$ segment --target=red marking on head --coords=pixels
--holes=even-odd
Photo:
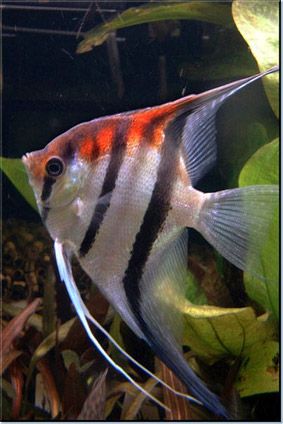
[[[164,138],[164,131],[168,123],[172,118],[174,114],[167,114],[165,109],[152,108],[132,113],[132,123],[129,129],[127,136],[130,146],[137,145],[143,141],[147,142],[149,146],[156,148],[160,148],[163,142]]]
[[[81,141],[79,149],[80,155],[80,156],[86,159],[91,159],[93,156],[94,146],[94,142],[93,138],[89,137],[86,137]]]
[[[126,130],[125,138],[128,146],[128,154],[131,154],[131,149],[141,143],[146,142],[148,146],[159,149],[163,142],[165,129],[168,124],[176,115],[177,111],[194,98],[194,95],[186,98],[182,99],[159,106],[140,110],[125,114],[121,114],[98,119],[78,125],[61,135],[57,137],[42,150],[35,153],[34,158],[31,162],[30,167],[33,173],[37,178],[41,178],[45,176],[45,165],[51,156],[58,156],[63,158],[67,163],[69,158],[75,157],[76,152],[83,159],[87,161],[93,161],[111,151],[115,134],[121,122],[126,118],[130,123]]]
[[[85,136],[83,133],[78,143],[78,147],[79,155],[84,159],[88,161],[96,160],[98,157],[107,153],[111,150],[116,124],[112,122],[114,121],[109,119],[109,121],[99,121],[87,123],[85,130]]]
[[[112,144],[116,127],[116,125],[112,123],[110,123],[110,124],[104,127],[98,132],[97,137],[97,143],[100,154],[104,154],[110,151],[112,147]]]
[[[129,145],[134,146],[139,144],[141,140],[145,126],[148,125],[148,122],[140,118],[141,117],[137,114],[138,115],[133,115],[130,126],[129,127],[127,135],[128,143]]]

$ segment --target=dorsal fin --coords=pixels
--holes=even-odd
[[[215,123],[216,114],[218,110],[228,97],[234,94],[249,84],[271,73],[278,71],[278,67],[274,67],[262,73],[224,85],[197,95],[191,95],[170,103],[164,106],[169,113],[176,113],[175,117],[169,125],[172,125],[175,138],[181,137],[181,142],[184,160],[186,165],[186,168],[193,186],[215,165],[217,157],[216,134],[217,133]]]

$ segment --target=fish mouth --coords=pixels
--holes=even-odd
[[[24,165],[27,169],[28,171],[30,167],[30,161],[31,153],[25,153],[27,154],[23,155],[21,159]]]

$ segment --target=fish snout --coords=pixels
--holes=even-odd
[[[33,183],[38,183],[42,180],[44,172],[44,167],[43,163],[44,163],[43,159],[41,155],[35,154],[37,152],[33,152],[31,153],[27,153],[23,155],[21,159],[24,166],[31,182],[31,179]]]
[[[29,170],[31,162],[31,153],[27,153],[23,155],[21,159],[24,165],[27,169],[28,170]]]

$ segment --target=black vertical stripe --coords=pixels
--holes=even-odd
[[[83,257],[88,253],[94,243],[100,227],[104,219],[106,212],[110,205],[111,197],[115,186],[119,171],[123,162],[126,150],[127,138],[127,131],[130,123],[129,119],[123,119],[118,125],[117,129],[116,129],[113,141],[110,161],[106,173],[101,192],[99,196],[98,201],[94,209],[91,221],[86,232],[80,247],[79,252],[80,256]],[[104,198],[101,202],[99,201],[103,196]]]
[[[50,196],[52,191],[52,187],[53,185],[56,181],[56,179],[45,175],[43,183],[43,187],[41,195],[41,199],[42,201],[46,201]]]
[[[153,333],[150,327],[143,317],[141,310],[141,292],[140,283],[154,243],[162,229],[171,207],[171,198],[177,176],[181,139],[179,122],[175,121],[172,125],[171,123],[165,133],[165,137],[161,152],[161,157],[158,169],[157,178],[148,207],[145,213],[144,218],[139,231],[136,236],[128,266],[124,276],[123,283],[127,299],[138,324],[147,341],[150,346],[165,364],[175,373],[191,392],[195,396],[202,402],[212,411],[227,418],[229,415],[219,400],[202,382],[194,373],[187,364],[178,348],[174,349],[161,337],[160,339]]]
[[[48,207],[43,207],[42,209],[41,216],[43,223],[45,223],[47,219],[49,211],[50,211],[50,208]]]
[[[147,332],[147,327],[140,313],[140,282],[153,245],[162,229],[171,207],[171,197],[177,175],[177,170],[179,154],[180,137],[176,137],[176,132],[175,127],[172,123],[166,130],[163,144],[161,148],[161,157],[157,174],[157,178],[148,207],[145,213],[144,218],[139,231],[136,237],[126,271],[123,280],[126,295],[133,312],[145,333]]]
[[[43,187],[41,195],[41,199],[43,202],[47,200],[51,195],[53,186],[56,181],[56,179],[49,176],[45,176],[44,179],[43,183]],[[45,223],[47,219],[48,214],[50,210],[50,208],[45,206],[46,207],[42,207],[41,216],[43,223]]]

